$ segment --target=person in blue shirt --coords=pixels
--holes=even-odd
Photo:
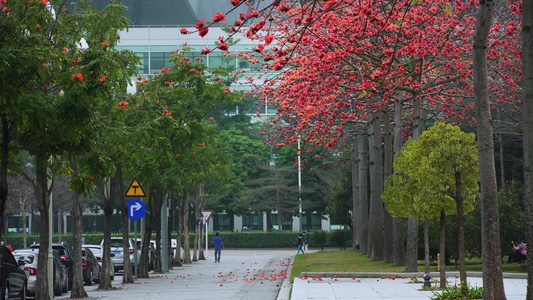
[[[215,251],[214,258],[215,256],[215,263],[218,262],[220,263],[221,249],[222,248],[224,247],[224,244],[222,240],[219,236],[219,233],[217,232],[215,237],[213,240]]]

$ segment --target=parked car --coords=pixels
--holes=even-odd
[[[115,272],[120,271],[124,269],[124,264],[123,241],[123,237],[111,237],[111,252],[115,256],[111,259],[114,260],[115,268]],[[132,269],[134,263],[136,262],[138,267],[140,260],[140,253],[139,249],[134,247],[135,244],[133,238],[128,238],[129,246],[129,252],[130,260],[132,264]],[[135,262],[135,251],[138,252],[136,256],[137,260]],[[103,248],[104,241],[102,239],[101,245]]]
[[[101,275],[101,267],[96,258],[92,252],[89,248],[82,248],[82,270],[84,281],[86,285],[92,285],[92,283],[99,283]]]
[[[72,290],[73,270],[73,257],[72,248],[65,243],[52,243],[52,249],[57,251],[60,256],[60,259],[66,267],[68,275],[68,290]],[[32,248],[39,248],[40,245],[38,243],[34,243],[29,247]]]
[[[91,250],[96,258],[102,269],[102,274],[103,272],[102,260],[103,258],[103,250],[102,246],[98,245],[83,245],[83,247],[88,248]],[[110,274],[111,280],[114,280],[115,274],[115,262],[113,259],[115,256],[115,254],[111,253],[110,268]]]
[[[27,274],[22,268],[26,263],[22,260],[17,261],[9,249],[5,245],[0,245],[0,299],[8,299],[17,298],[25,300],[27,295]]]
[[[155,267],[156,246],[156,241],[154,240],[150,240],[149,253],[149,270],[153,270]],[[137,247],[141,252],[142,250],[142,241],[141,239],[137,239]]]
[[[175,262],[176,251],[177,243],[177,239],[171,239],[172,256],[172,261]],[[181,250],[180,254],[181,262],[183,262],[184,256],[185,254],[183,246],[181,246]]]
[[[30,296],[35,296],[37,291],[37,276],[38,262],[39,248],[31,248],[29,249],[20,249],[13,251],[13,256],[20,261],[24,261],[24,271],[26,271],[28,276],[27,283],[27,294]],[[68,276],[67,271],[64,265],[60,260],[58,252],[54,250],[53,253],[53,291],[55,296],[61,296],[63,292],[67,292],[68,282]]]

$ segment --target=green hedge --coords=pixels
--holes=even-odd
[[[226,248],[297,248],[297,239],[298,233],[294,232],[221,232],[220,235]],[[308,233],[309,246],[312,248],[333,247],[338,247],[340,234],[336,231],[332,232],[317,231]],[[11,245],[15,249],[23,248],[23,236],[8,236],[4,241]],[[103,238],[103,234],[83,234],[85,244],[100,244]],[[27,236],[27,242],[28,246],[34,242],[39,242],[40,236],[36,235]],[[61,241],[72,245],[72,234],[65,234],[61,236]],[[348,233],[343,234],[346,247],[351,247],[352,242],[350,239],[351,235]],[[209,233],[208,238],[210,247],[215,234]],[[53,242],[59,242],[59,235],[53,235]],[[190,245],[193,246],[194,234],[190,234]],[[156,235],[152,233],[152,239],[155,239]],[[176,238],[175,232],[171,238]],[[119,234],[113,234],[113,236],[122,236]],[[141,235],[136,235],[140,239]],[[133,237],[135,234],[129,234]]]

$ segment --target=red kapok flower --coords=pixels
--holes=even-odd
[[[206,22],[203,20],[201,20],[197,22],[196,25],[196,29],[200,29],[199,30],[204,28],[204,25],[206,25]]]
[[[189,34],[190,33],[186,28],[182,28],[181,30],[180,28],[180,33],[183,34]]]
[[[219,43],[217,47],[221,50],[226,51],[228,50],[228,46],[227,43]]]
[[[202,38],[206,36],[209,30],[209,28],[203,28],[199,30],[199,34]]]
[[[225,17],[226,17],[224,13],[223,15],[220,11],[218,12],[214,15],[212,19],[214,23],[221,22],[225,21]]]

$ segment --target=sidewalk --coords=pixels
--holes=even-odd
[[[315,275],[309,274],[295,279],[293,284],[291,300],[316,299],[334,299],[338,300],[353,299],[378,300],[379,299],[390,300],[417,299],[421,300],[432,299],[435,294],[431,291],[422,291],[422,283],[409,283],[413,274],[384,274],[380,276],[376,276],[356,277],[361,274],[342,274],[349,277],[339,278],[335,275],[319,274]],[[518,274],[510,277],[524,277],[522,278],[504,278],[504,284],[507,300],[521,300],[525,299],[526,293],[527,279],[523,276],[514,276]],[[471,274],[468,278],[468,282],[470,286],[482,286],[482,278],[473,276],[482,274]],[[459,279],[454,277],[456,274],[450,272],[448,279],[451,284],[459,284]],[[417,278],[421,279],[424,274],[418,274]],[[438,278],[437,274],[432,275]]]

